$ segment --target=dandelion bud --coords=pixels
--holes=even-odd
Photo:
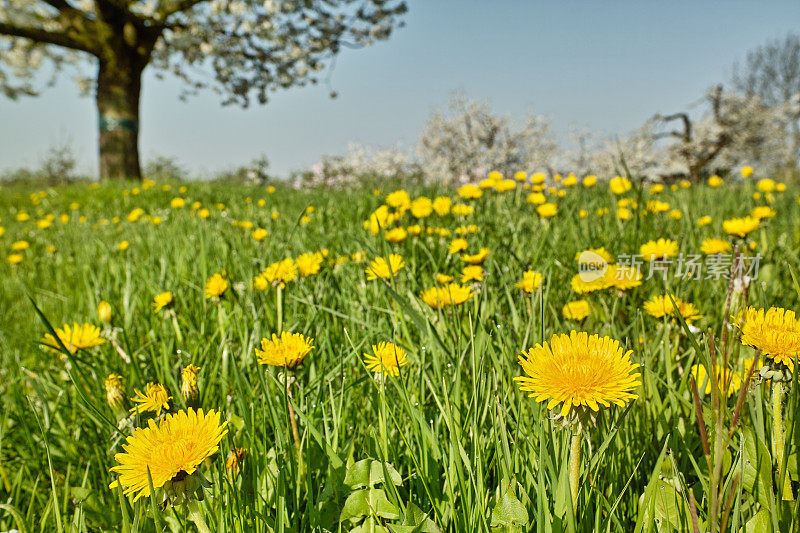
[[[241,464],[247,451],[243,448],[236,448],[230,452],[226,461],[226,470],[232,474],[237,472],[241,468]]]
[[[108,375],[105,381],[105,385],[107,402],[111,407],[115,407],[121,404],[124,399],[124,393],[121,376],[113,373]]]
[[[198,375],[200,368],[190,363],[182,372],[182,378],[181,393],[184,398],[188,400],[196,398],[198,394]]]
[[[100,322],[105,323],[110,323],[112,318],[112,312],[111,305],[105,301],[101,301],[98,305],[97,311]]]

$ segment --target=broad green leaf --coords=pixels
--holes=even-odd
[[[344,484],[352,488],[361,488],[371,486],[370,479],[370,471],[372,460],[370,459],[364,459],[353,464],[348,468],[344,480]]]
[[[763,508],[745,523],[745,533],[772,533],[772,524],[770,519],[770,515],[767,509]]]
[[[742,486],[744,490],[754,495],[765,508],[769,509],[771,497],[773,489],[772,478],[771,456],[767,447],[755,434],[750,428],[746,428],[743,433],[742,444]]]
[[[373,460],[370,465],[369,478],[369,486],[374,487],[379,483],[383,483],[387,480],[384,479],[384,471],[381,462]],[[398,472],[389,463],[385,463],[386,470],[389,474],[390,480],[394,485],[398,486],[402,484],[402,478]]]
[[[516,496],[513,486],[508,486],[493,509],[491,516],[491,528],[518,526],[523,526],[527,524],[529,519],[528,514],[524,506]]]

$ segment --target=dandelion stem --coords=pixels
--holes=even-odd
[[[278,284],[276,292],[276,303],[277,321],[277,325],[276,330],[279,335],[282,331],[283,314],[282,303],[282,291],[283,293],[282,285]]]
[[[189,516],[192,521],[196,526],[199,533],[211,533],[211,529],[209,528],[204,519],[197,500],[192,499],[187,505]]]
[[[784,389],[782,382],[773,382],[772,387],[772,405],[773,427],[773,454],[776,464],[778,477],[783,470],[784,464],[784,451],[785,445],[782,416],[782,404]],[[786,501],[794,501],[788,472],[784,477],[782,500]]]
[[[581,432],[580,425],[576,423],[571,440],[569,466],[570,470],[569,477],[573,509],[577,511],[577,504],[579,492],[580,469],[581,459]]]
[[[177,318],[176,314],[173,309],[168,312],[171,316],[171,319],[178,343],[180,344],[183,342],[183,338],[182,334]]]
[[[292,435],[297,455],[298,465],[302,465],[301,444],[296,416],[292,403],[293,397],[289,381],[289,376],[286,376],[286,391],[289,401],[287,401],[288,411]],[[302,470],[302,466],[299,466],[299,470]]]

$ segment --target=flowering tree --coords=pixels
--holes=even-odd
[[[341,188],[381,180],[393,180],[408,179],[419,175],[419,169],[407,153],[397,148],[378,148],[364,146],[358,143],[349,143],[345,155],[324,155],[318,163],[314,164],[308,172],[297,173],[294,177],[293,184],[295,188],[303,188],[323,186]]]
[[[771,41],[750,51],[742,64],[736,65],[733,80],[733,87],[747,96],[758,96],[765,106],[787,109],[789,115],[786,124],[786,135],[789,145],[786,152],[786,166],[790,169],[795,169],[800,155],[800,95],[800,35],[791,32],[783,38]]]
[[[71,64],[76,67],[85,91],[94,83],[99,122],[100,178],[140,178],[138,146],[139,108],[142,74],[146,67],[175,75],[184,81],[187,94],[208,87],[222,95],[225,103],[247,106],[252,98],[266,104],[269,91],[316,82],[325,62],[346,46],[360,47],[388,37],[407,9],[403,0],[0,0],[0,91],[10,98],[37,94],[34,72],[49,63],[54,73]],[[82,75],[87,61],[96,65],[96,74],[91,80]]]
[[[627,176],[628,172],[632,176],[653,181],[660,179],[662,166],[665,159],[665,150],[658,145],[655,133],[657,121],[651,118],[636,130],[628,134],[615,136],[604,140],[586,157],[588,164],[583,173],[593,173],[599,176],[611,178],[617,175]]]
[[[784,134],[787,121],[791,120],[793,103],[768,106],[756,95],[742,95],[724,91],[722,86],[718,85],[709,91],[706,97],[709,109],[701,118],[696,120],[687,113],[683,112],[665,116],[658,115],[654,118],[667,128],[677,124],[675,128],[655,133],[655,139],[670,138],[674,141],[667,146],[662,171],[665,177],[685,177],[697,181],[711,170],[729,167],[745,162],[758,163],[761,167],[773,169],[787,161],[787,145]]]
[[[494,114],[487,104],[469,100],[465,96],[456,94],[450,101],[447,112],[438,109],[432,114],[420,137],[419,153],[423,170],[428,178],[441,181],[468,180],[474,179],[491,170],[498,170],[511,173],[520,170],[528,171],[549,169],[558,148],[549,131],[549,120],[531,114],[521,128],[514,128],[510,118]]]

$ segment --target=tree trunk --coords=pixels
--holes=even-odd
[[[142,72],[146,64],[136,54],[124,49],[99,61],[96,93],[99,133],[100,180],[121,179],[141,179],[141,172],[138,143],[141,82]]]

